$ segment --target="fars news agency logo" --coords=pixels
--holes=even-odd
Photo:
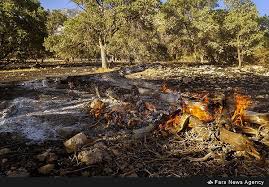
[[[263,186],[265,182],[264,180],[226,180],[222,181],[218,180],[211,181],[213,180],[208,180],[206,183],[209,185],[214,185],[212,184],[217,185],[245,185],[250,186],[254,185],[256,186],[258,185]]]
[[[210,180],[206,182],[208,183],[206,184],[212,185],[210,184],[214,184],[214,182],[212,180]]]

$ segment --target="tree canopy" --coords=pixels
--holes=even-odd
[[[146,61],[187,61],[221,63],[237,63],[240,68],[243,62],[260,61],[266,62],[268,58],[267,51],[269,45],[268,16],[260,17],[256,7],[252,0],[224,0],[225,7],[218,7],[218,0],[169,0],[165,1],[153,0],[73,0],[79,7],[75,10],[59,10],[45,11],[40,5],[39,0],[3,0],[0,6],[0,48],[1,52],[0,59],[11,58],[38,58],[46,53],[45,48],[57,57],[66,59],[73,58],[96,58],[102,60],[102,67],[108,68],[108,58],[115,58],[124,60],[141,62]]]
[[[47,35],[45,23],[46,23],[46,17],[47,13],[40,5],[39,1],[35,0],[2,0],[0,4],[0,59],[9,58],[26,58],[28,57],[37,58],[42,56],[44,52],[44,48],[43,45],[44,39]]]

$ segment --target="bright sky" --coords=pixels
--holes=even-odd
[[[40,0],[40,1],[42,5],[45,9],[53,9],[70,8],[76,8],[77,6],[69,0]],[[261,15],[269,15],[269,4],[268,0],[252,0],[256,5]]]

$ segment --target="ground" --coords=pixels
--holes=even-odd
[[[164,136],[157,131],[148,134],[143,138],[133,141],[121,137],[123,133],[128,133],[146,126],[150,123],[158,125],[163,120],[162,116],[172,113],[177,109],[177,100],[186,96],[193,96],[205,93],[223,93],[234,91],[250,96],[253,102],[251,110],[258,112],[269,112],[269,73],[268,68],[260,66],[246,66],[240,70],[235,67],[220,67],[212,65],[191,65],[156,63],[113,69],[107,73],[92,67],[57,68],[5,71],[0,72],[0,133],[0,149],[8,148],[10,152],[6,154],[0,154],[1,165],[0,174],[4,176],[105,176],[139,176],[143,177],[162,176],[170,176],[183,177],[200,175],[213,176],[269,176],[269,160],[268,147],[258,144],[257,147],[263,158],[262,160],[249,159],[235,156],[234,152],[221,145],[214,139],[202,142],[191,138],[192,134],[188,131],[180,133],[176,136]],[[80,132],[84,132],[90,139],[90,143],[84,149],[91,149],[98,145],[105,151],[105,155],[101,162],[87,165],[79,161],[76,153],[67,153],[62,142]],[[98,98],[96,87],[102,100],[106,105],[106,109],[99,119],[89,113],[88,106],[94,99]],[[160,97],[160,88],[164,83],[177,92],[172,98]],[[38,169],[48,163],[54,164],[54,169],[43,175]],[[51,159],[40,160],[37,156],[47,151],[56,156]],[[192,158],[202,158],[207,155],[209,150],[214,150],[215,157],[196,161]],[[154,104],[153,108],[143,106],[144,102]],[[207,130],[215,132],[214,122]],[[123,104],[130,105],[130,109],[122,109]]]

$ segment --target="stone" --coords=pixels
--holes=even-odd
[[[90,165],[102,162],[104,157],[102,152],[103,151],[97,148],[95,148],[92,150],[81,151],[78,156],[78,159],[82,162],[88,165]]]
[[[99,142],[94,145],[93,146],[90,150],[81,151],[78,155],[78,159],[82,162],[87,164],[88,165],[99,163],[103,161],[104,160],[110,160],[111,158],[107,151],[109,151],[108,150],[107,146],[103,143],[101,142]]]
[[[56,161],[58,158],[56,154],[54,153],[49,152],[51,151],[50,149],[45,152],[36,156],[37,159],[42,162],[46,160],[49,164],[50,163]]]
[[[82,133],[79,133],[74,136],[68,140],[64,142],[64,146],[65,146],[67,152],[70,153],[77,151],[80,147],[87,143],[88,140],[86,135],[85,134],[81,132]]]

